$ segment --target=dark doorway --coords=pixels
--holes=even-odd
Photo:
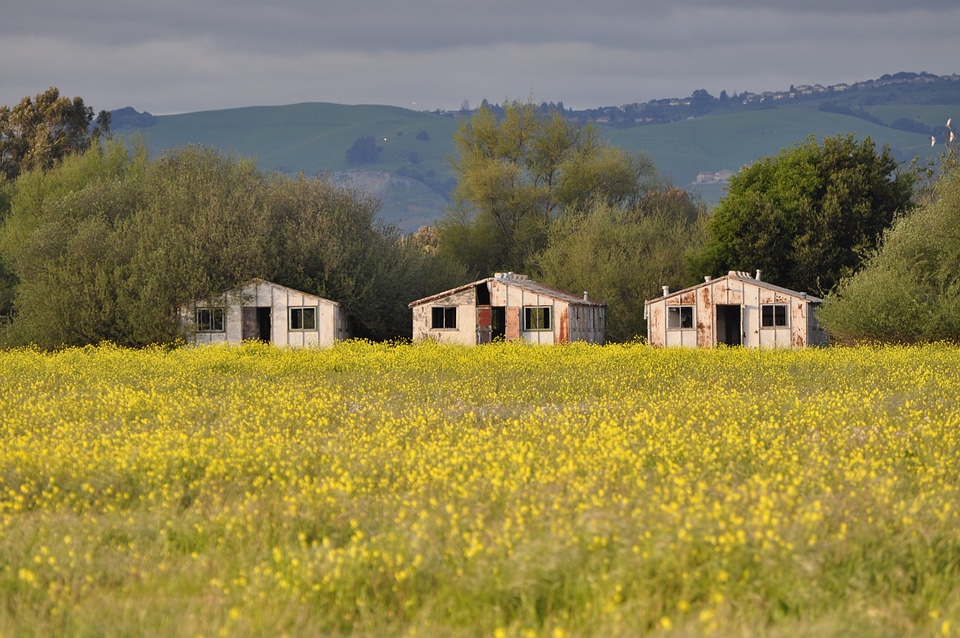
[[[242,332],[241,336],[242,340],[258,340],[267,342],[271,341],[271,307],[242,307]]]
[[[505,307],[478,306],[477,311],[477,343],[489,343],[494,340],[503,339],[505,335]]]
[[[716,307],[716,336],[718,344],[724,344],[734,346],[742,345],[741,305],[718,305]]]

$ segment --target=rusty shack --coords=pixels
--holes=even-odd
[[[209,299],[194,301],[179,308],[179,317],[182,329],[189,343],[198,344],[237,344],[249,340],[259,340],[286,347],[330,346],[349,337],[346,317],[339,303],[261,279],[255,279],[235,289]]]
[[[753,278],[748,272],[731,271],[725,276],[717,278],[706,277],[703,283],[673,293],[665,286],[663,296],[645,302],[648,344],[655,346],[682,346],[711,348],[721,344],[760,348],[821,346],[829,343],[828,335],[819,327],[815,311],[823,299],[804,293],[794,291],[762,281],[759,269]]]
[[[591,300],[586,292],[579,296],[532,281],[527,276],[507,272],[457,287],[410,303],[413,314],[413,340],[431,339],[442,342],[468,345],[486,343],[499,339],[524,341],[541,344],[554,344],[582,341],[593,343],[604,343],[606,304]]]

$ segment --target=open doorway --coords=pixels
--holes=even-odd
[[[242,332],[241,336],[242,340],[257,340],[271,342],[271,307],[256,307],[244,306],[242,309]]]
[[[718,304],[716,307],[716,338],[718,344],[724,344],[732,346],[738,346],[743,344],[742,333],[742,316],[741,305],[724,305]]]

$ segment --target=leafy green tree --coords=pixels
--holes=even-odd
[[[24,171],[50,169],[58,161],[68,154],[82,152],[89,146],[90,142],[109,132],[110,113],[102,110],[96,118],[96,126],[91,129],[91,124],[94,120],[93,109],[85,105],[81,97],[68,98],[60,95],[58,89],[52,87],[34,98],[24,97],[20,103],[12,108],[0,104],[0,171],[9,179],[13,179]]]
[[[365,164],[375,162],[383,148],[377,145],[373,137],[368,134],[357,139],[346,152],[346,160],[351,164]]]
[[[709,241],[692,262],[692,269],[708,274],[722,274],[729,270],[762,269],[767,280],[797,290],[823,292],[831,289],[841,277],[854,273],[866,253],[875,248],[883,231],[890,226],[896,214],[910,209],[914,178],[909,172],[901,171],[889,148],[878,151],[869,137],[858,143],[852,135],[825,138],[822,147],[811,136],[806,142],[784,150],[777,156],[762,159],[733,177],[726,195],[721,200],[708,224]]]
[[[15,181],[9,214],[0,227],[0,257],[14,279],[13,320],[3,327],[0,337],[7,345],[35,344],[45,348],[110,341],[130,346],[169,341],[178,336],[176,305],[222,292],[257,276],[342,302],[356,335],[379,339],[410,335],[408,301],[462,281],[462,273],[439,262],[437,255],[407,241],[394,229],[376,223],[377,201],[351,189],[341,188],[328,181],[261,173],[251,160],[238,160],[201,147],[183,147],[151,161],[141,147],[129,152],[121,142],[111,142],[68,157],[51,170],[24,173]]]
[[[943,340],[960,341],[960,208],[960,170],[955,166],[936,181],[932,198],[916,210],[899,218],[885,235],[879,248],[856,274],[842,280],[836,289],[827,295],[819,313],[819,321],[835,338],[843,342],[867,341],[910,342]]]
[[[544,116],[532,102],[506,101],[500,118],[495,109],[484,103],[472,118],[461,123],[454,140],[457,157],[451,162],[457,181],[452,205],[439,222],[441,252],[448,258],[462,260],[472,275],[485,275],[497,269],[522,270],[532,256],[546,245],[550,223],[566,212],[581,210],[590,203],[603,201],[615,206],[628,207],[640,197],[644,177],[652,173],[652,166],[641,157],[630,155],[602,143],[595,128],[568,122],[557,110]]]
[[[627,210],[602,201],[586,210],[564,216],[551,226],[548,245],[535,259],[537,277],[545,283],[571,291],[588,291],[593,299],[607,303],[606,336],[609,341],[625,341],[645,334],[644,300],[659,296],[662,285],[681,286],[692,280],[685,267],[690,252],[703,242],[706,209],[680,189],[667,187],[651,191],[634,208]]]

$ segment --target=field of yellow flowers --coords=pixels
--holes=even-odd
[[[285,351],[266,346],[130,350],[106,346],[45,353],[22,349],[0,354],[0,637],[17,636],[550,636],[958,636],[960,615],[960,349],[950,346],[841,348],[803,351],[665,350],[633,345],[538,347],[501,343],[477,348],[347,342],[327,350]]]

